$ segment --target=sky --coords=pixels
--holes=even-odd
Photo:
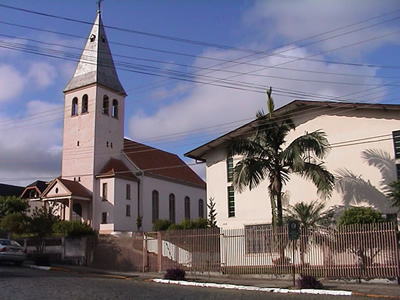
[[[266,90],[271,87],[276,109],[295,100],[305,100],[400,104],[400,0],[280,0],[191,0],[104,0],[101,6],[101,12],[119,78],[127,94],[125,116],[125,137],[178,155],[204,179],[205,166],[184,157],[185,153],[206,143],[254,119],[256,110],[266,109]],[[62,143],[63,90],[73,75],[77,62],[96,15],[97,7],[96,0],[0,0],[0,183],[24,186],[36,180],[50,180],[60,175]]]

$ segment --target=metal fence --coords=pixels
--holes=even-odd
[[[399,264],[399,249],[396,235],[397,231],[394,223],[388,222],[378,224],[345,226],[337,230],[324,228],[302,230],[298,239],[293,241],[289,239],[287,227],[275,228],[265,225],[249,226],[242,229],[223,230],[216,228],[155,232],[142,233],[138,232],[126,233],[117,236],[107,235],[92,239],[81,240],[60,238],[45,240],[45,252],[51,254],[59,260],[68,262],[75,258],[79,258],[78,262],[101,268],[130,271],[146,272],[150,271],[163,272],[171,268],[181,268],[189,272],[215,272],[227,274],[289,274],[293,273],[331,278],[383,278],[400,277]],[[24,239],[20,242],[33,254],[37,251],[36,239]]]
[[[289,240],[286,226],[275,230],[271,227],[254,227],[233,230],[207,229],[172,231],[143,234],[143,255],[147,257],[141,260],[148,265],[143,266],[142,270],[156,269],[161,272],[170,268],[179,267],[189,272],[219,272],[227,274],[288,274],[292,273],[334,278],[344,277],[363,278],[384,278],[400,276],[399,269],[399,256],[395,225],[391,222],[378,224],[347,226],[337,230],[319,228],[302,231],[298,240]],[[157,267],[148,264],[150,255],[156,258]]]

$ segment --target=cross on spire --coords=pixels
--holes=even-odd
[[[104,0],[99,0],[97,2],[98,10],[97,10],[99,14],[101,11],[101,5],[103,1]]]

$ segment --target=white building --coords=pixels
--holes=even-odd
[[[392,207],[385,195],[385,189],[389,183],[400,178],[400,105],[303,101],[295,101],[275,111],[275,115],[279,117],[289,112],[297,128],[288,135],[288,142],[305,133],[320,129],[326,133],[332,148],[325,162],[327,169],[336,176],[336,188],[332,196],[327,202],[327,207],[332,206],[347,207],[351,205],[371,205],[390,218],[396,218],[397,209]],[[223,228],[247,228],[271,223],[271,210],[268,191],[268,180],[262,182],[258,187],[251,190],[247,189],[241,193],[234,190],[228,176],[239,157],[227,158],[226,146],[230,139],[243,135],[245,136],[253,133],[258,121],[253,121],[197,148],[184,155],[206,163],[207,199],[213,197],[216,203],[217,225]],[[292,175],[288,184],[282,187],[291,205],[301,201],[308,202],[318,199],[315,186],[309,181],[303,179],[296,175]]]
[[[177,223],[184,219],[194,219],[205,216],[205,182],[177,156],[124,138],[124,111],[126,94],[118,78],[103,25],[100,12],[98,12],[72,79],[65,89],[62,168],[60,176],[49,183],[47,187],[36,200],[61,203],[60,216],[66,220],[78,219],[90,223],[92,227],[102,233],[110,233],[116,231],[132,231],[137,230],[136,224],[138,217],[143,217],[141,230],[151,231],[153,221],[157,219],[168,219]]]

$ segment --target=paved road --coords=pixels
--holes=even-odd
[[[220,289],[210,288],[188,287],[162,284],[146,281],[138,277],[134,277],[127,279],[91,273],[83,273],[59,271],[48,271],[21,267],[5,264],[0,264],[0,296],[2,300],[11,299],[18,299],[22,300],[29,299],[194,299],[198,300],[203,299],[236,299],[272,299],[305,299],[309,300],[334,299],[367,299],[362,297],[303,295],[294,295]]]

